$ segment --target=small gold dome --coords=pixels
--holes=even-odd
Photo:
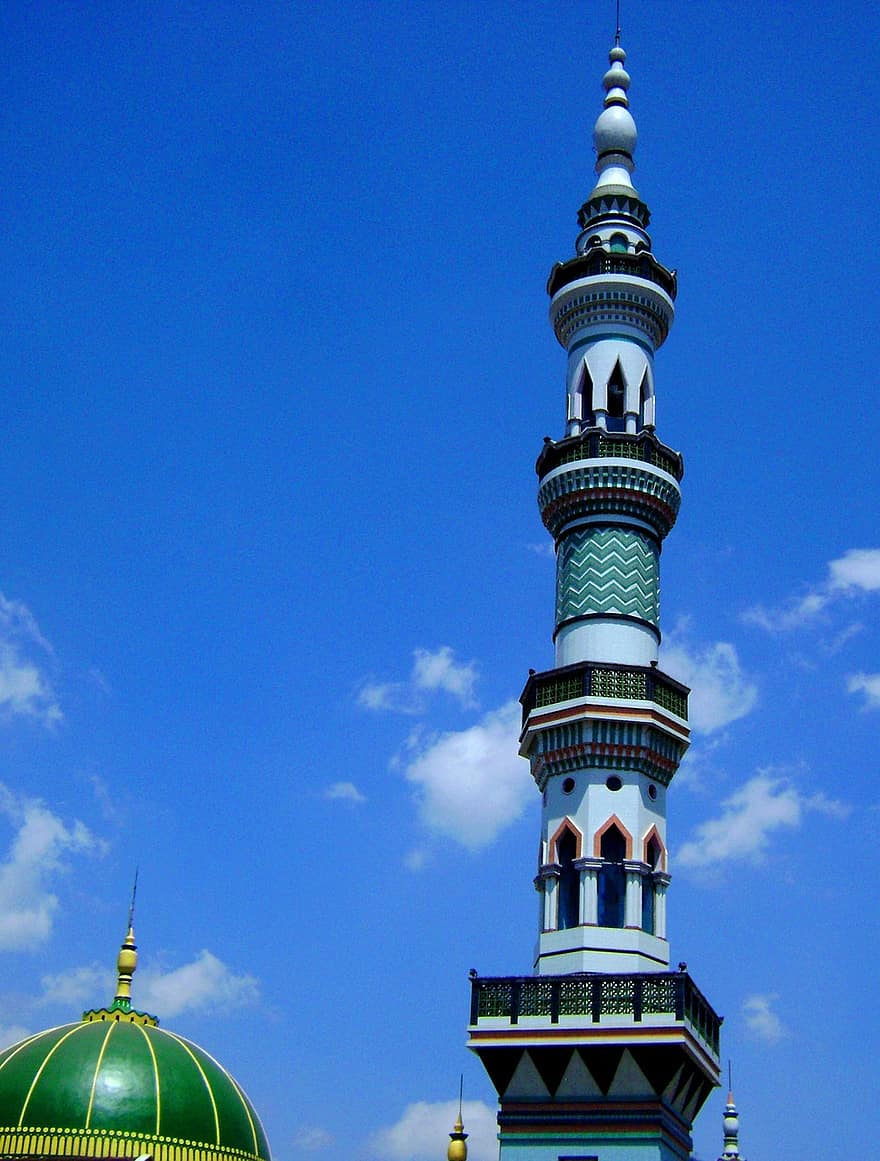
[[[463,1131],[463,1123],[460,1111],[459,1115],[455,1123],[453,1130],[450,1134],[450,1142],[447,1152],[447,1157],[448,1161],[466,1161],[468,1152],[466,1141],[468,1134]]]

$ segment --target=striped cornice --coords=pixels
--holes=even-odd
[[[617,515],[629,516],[644,521],[662,541],[673,525],[680,507],[681,494],[677,481],[668,473],[651,465],[625,459],[603,458],[579,461],[556,468],[541,480],[538,493],[538,502],[544,524],[554,537],[558,537],[566,525],[579,518],[594,516],[607,516],[611,521]]]

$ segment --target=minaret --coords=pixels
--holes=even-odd
[[[687,688],[659,669],[659,563],[661,547],[679,512],[683,459],[655,435],[654,357],[673,321],[677,277],[652,255],[648,209],[632,183],[637,132],[629,107],[629,79],[618,37],[604,78],[605,102],[594,128],[597,182],[579,214],[575,257],[552,268],[548,284],[551,324],[567,355],[565,436],[546,441],[537,463],[539,509],[556,549],[555,668],[530,675],[523,694],[522,748],[543,799],[538,874],[539,924],[534,977],[473,978],[470,1040],[499,1092],[501,1161],[556,1161],[560,1157],[593,1157],[625,1146],[625,1160],[687,1158],[692,1120],[718,1079],[718,1018],[681,966],[670,972],[665,901],[669,881],[666,835],[666,793],[688,744]]]
[[[728,1092],[727,1101],[723,1116],[724,1142],[722,1154],[718,1161],[745,1161],[741,1157],[738,1138],[739,1134],[739,1120],[732,1089]]]

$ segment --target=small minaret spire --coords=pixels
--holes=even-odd
[[[723,1151],[718,1161],[746,1161],[740,1154],[738,1138],[739,1128],[739,1120],[732,1087],[732,1069],[729,1061],[729,1090],[723,1116],[724,1140]]]
[[[464,1130],[462,1115],[463,1080],[463,1073],[460,1077],[460,1085],[458,1115],[452,1131],[449,1135],[450,1141],[447,1152],[447,1161],[467,1161],[468,1151],[466,1141],[469,1135]]]
[[[137,889],[138,869],[136,868],[128,914],[127,933],[120,948],[119,954],[117,958],[117,982],[116,993],[114,997],[113,1006],[127,1012],[131,1010],[131,991],[132,979],[137,966],[137,948],[133,928],[133,920]]]

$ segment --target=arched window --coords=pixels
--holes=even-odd
[[[595,426],[595,416],[593,410],[593,383],[586,362],[584,362],[582,374],[578,390],[580,398],[580,412],[583,424],[589,427]]]
[[[609,420],[623,420],[624,414],[625,392],[625,385],[619,361],[615,365],[607,385],[607,412]],[[623,431],[622,424],[615,424],[609,423],[609,429]]]
[[[573,861],[577,858],[577,838],[571,830],[567,828],[556,841],[557,860],[561,868],[559,882],[558,929],[566,929],[577,926],[579,921],[580,874]]]
[[[656,927],[656,895],[653,877],[653,872],[660,868],[662,857],[662,848],[656,836],[652,835],[648,842],[646,850],[646,860],[651,870],[642,877],[642,927],[648,934],[654,934]]]
[[[646,403],[651,396],[649,378],[647,368],[642,378],[640,389],[640,412],[639,421],[641,426],[646,423]]]
[[[609,238],[609,248],[612,253],[628,252],[628,239],[624,234],[616,233]]]
[[[599,873],[598,894],[598,926],[609,927],[623,927],[625,911],[625,879],[623,861],[626,856],[626,838],[616,825],[610,825],[602,835],[600,845],[600,856],[604,861]]]

